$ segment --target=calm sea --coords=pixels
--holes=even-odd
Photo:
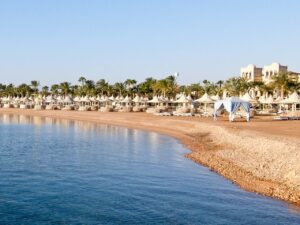
[[[300,209],[287,203],[244,191],[218,175],[184,157],[188,150],[177,141],[172,138],[154,133],[110,126],[79,122],[23,116],[0,115],[0,224],[160,224],[300,224]]]

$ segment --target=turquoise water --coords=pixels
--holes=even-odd
[[[188,152],[180,143],[172,138],[154,133],[124,128],[86,123],[24,116],[0,115],[0,224],[184,224],[300,224],[300,209],[286,203],[244,191],[218,175],[199,165],[187,159],[183,155]]]

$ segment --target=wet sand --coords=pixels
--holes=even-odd
[[[221,118],[214,122],[212,118],[184,117],[165,117],[155,116],[144,113],[116,113],[61,111],[42,111],[11,109],[0,109],[0,113],[6,113],[74,120],[86,121],[127,127],[153,131],[164,134],[169,135],[178,139],[192,151],[185,156],[192,160],[203,165],[220,174],[246,190],[258,193],[280,199],[298,204],[300,204],[300,121],[272,121],[270,117],[258,117],[249,123],[239,119],[237,122],[229,123],[226,118]]]

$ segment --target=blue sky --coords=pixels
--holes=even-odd
[[[34,0],[0,0],[0,83],[8,83],[12,82],[16,84],[33,80],[39,80],[42,85],[67,81],[76,82],[82,74],[87,78],[97,80],[103,77],[111,82],[120,81],[131,78],[141,81],[147,77],[162,78],[175,72],[180,72],[179,82],[186,84],[207,79],[215,81],[239,74],[240,67],[252,63],[260,66],[274,62],[279,62],[288,66],[291,70],[300,72],[300,1],[296,0],[165,0],[85,0],[50,0],[46,1]]]

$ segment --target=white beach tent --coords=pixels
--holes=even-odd
[[[142,99],[138,96],[140,95],[136,95],[134,99],[133,100],[134,103],[141,103],[142,101]]]
[[[200,103],[213,103],[214,101],[206,92],[202,97],[194,101],[196,101]]]
[[[181,97],[174,102],[179,103],[186,104],[191,103],[191,99],[190,101],[184,94],[180,96]]]
[[[158,104],[162,101],[156,96],[153,96],[152,100],[149,100],[148,103],[153,103]]]
[[[201,103],[205,104],[204,105],[204,111],[206,114],[207,110],[207,104],[215,103],[214,102],[214,101],[206,92],[202,97],[194,101]]]
[[[74,99],[74,102],[79,102],[80,101],[80,97],[76,96]]]
[[[286,104],[291,104],[292,106],[292,111],[296,111],[297,105],[298,104],[300,104],[300,98],[298,94],[296,93],[298,92],[295,92],[291,94],[288,98],[281,101],[280,103],[285,105]]]
[[[300,104],[300,98],[298,94],[296,93],[298,92],[295,92],[291,94],[288,98],[281,101],[281,103],[290,104]]]
[[[240,99],[236,97],[230,97],[222,100],[216,101],[214,105],[214,117],[216,120],[218,111],[225,109],[228,113],[229,111],[229,120],[230,122],[234,121],[236,111],[241,107],[242,108],[243,108],[246,113],[246,120],[249,121],[250,121],[250,103],[246,101]]]
[[[265,101],[264,103],[267,104],[274,104],[274,100],[272,95],[269,95],[269,96]]]
[[[114,102],[115,100],[115,98],[112,94],[109,98],[109,100]]]
[[[210,98],[215,101],[221,100],[220,96],[218,95],[213,95],[215,96],[211,96]]]
[[[73,102],[73,100],[71,96],[69,95],[68,95],[63,99],[63,103],[66,105],[71,105]]]
[[[258,103],[258,101],[250,96],[248,92],[246,92],[241,98],[241,100],[243,100],[247,102],[250,102],[252,104]]]

